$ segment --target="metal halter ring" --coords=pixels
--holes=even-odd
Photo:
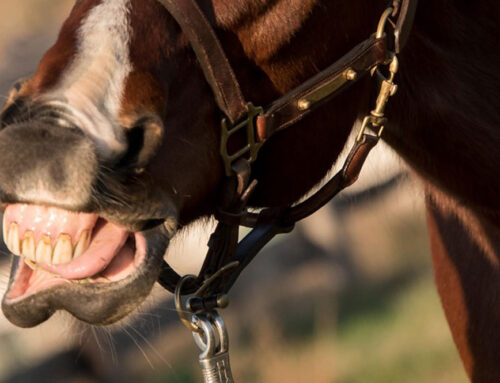
[[[176,309],[180,319],[185,326],[190,330],[195,333],[201,333],[202,331],[191,319],[190,320],[186,314],[187,310],[188,309],[183,306],[182,301],[182,296],[181,294],[183,285],[189,280],[195,280],[198,278],[193,275],[187,275],[182,277],[176,287],[175,292],[175,303]]]
[[[238,267],[241,263],[238,261],[233,261],[217,270],[215,273],[206,279],[201,287],[196,291],[194,295],[197,296],[203,296],[210,286],[218,279],[228,271]]]
[[[184,284],[188,281],[197,279],[196,275],[186,275],[179,280],[175,290],[175,304],[178,315],[185,326],[192,331],[200,334],[202,331],[185,313],[194,311],[190,308],[189,301],[187,305],[183,305],[182,300],[182,289]],[[240,263],[238,261],[234,261],[221,268],[211,276],[205,280],[201,287],[194,293],[194,297],[204,297],[205,292],[207,291],[212,284],[228,271],[238,267]],[[216,306],[210,309],[219,308],[226,308],[229,302],[226,295],[224,294],[217,297]]]
[[[382,38],[385,32],[385,28],[390,17],[394,11],[394,7],[388,7],[383,13],[380,19],[377,30],[376,34],[376,38]]]

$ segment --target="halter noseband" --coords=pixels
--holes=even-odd
[[[233,70],[212,27],[195,0],[159,0],[176,20],[189,40],[207,80],[213,91],[217,105],[226,117],[222,120],[221,152],[226,174],[223,184],[221,199],[216,215],[218,225],[209,242],[209,251],[198,277],[192,276],[182,279],[165,261],[159,279],[160,285],[179,296],[194,293],[198,300],[192,300],[192,311],[215,309],[221,305],[220,295],[227,293],[243,270],[265,245],[277,234],[290,232],[298,221],[314,213],[344,189],[356,181],[367,157],[378,141],[386,121],[384,114],[386,104],[397,88],[393,81],[398,69],[397,55],[404,48],[412,27],[418,0],[394,0],[382,15],[376,35],[371,36],[323,71],[264,108],[255,106],[245,100]],[[258,213],[250,213],[245,206],[257,183],[251,176],[251,163],[256,160],[260,147],[274,134],[293,125],[369,73],[378,73],[381,78],[381,87],[375,109],[364,119],[360,133],[342,169],[314,195],[300,204],[282,209],[265,209]],[[230,154],[227,145],[229,138],[237,132],[246,131],[247,143],[235,153]],[[240,226],[249,226],[253,230],[238,244],[238,231]],[[388,22],[394,27],[391,40],[385,32]],[[381,66],[387,66],[389,74],[387,78],[377,69]],[[368,129],[377,133],[367,133]]]

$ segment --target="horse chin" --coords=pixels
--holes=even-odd
[[[121,319],[134,310],[149,294],[159,275],[164,255],[169,243],[170,236],[163,225],[145,231],[135,232],[126,232],[125,239],[118,240],[118,234],[111,230],[124,230],[99,218],[95,224],[97,228],[89,241],[86,251],[76,259],[68,263],[53,265],[33,261],[23,254],[14,254],[9,284],[2,302],[2,307],[5,317],[18,327],[33,327],[47,320],[58,310],[65,310],[81,321],[94,325],[109,325]],[[6,238],[11,252],[16,253],[20,251],[12,251],[12,236],[9,231]],[[106,230],[111,231],[115,238],[105,238]],[[39,261],[37,248],[35,260]],[[115,243],[115,248],[106,242]],[[21,240],[21,247],[25,243]]]

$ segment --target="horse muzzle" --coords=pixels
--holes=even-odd
[[[96,179],[99,167],[97,155],[92,142],[78,129],[47,125],[37,122],[6,126],[0,133],[0,195],[3,202],[24,201],[31,203],[47,204],[76,209],[81,208],[88,204],[91,197],[92,187]]]
[[[132,311],[147,297],[159,275],[161,263],[175,225],[161,225],[164,220],[176,221],[175,206],[161,193],[141,182],[142,188],[130,186],[133,182],[122,182],[120,169],[107,173],[108,189],[103,184],[102,168],[93,142],[77,128],[54,126],[33,121],[29,123],[6,126],[0,133],[0,197],[4,205],[3,238],[13,258],[10,281],[2,303],[4,314],[13,323],[21,327],[35,326],[47,319],[57,310],[65,310],[84,322],[96,325],[105,325],[117,321]]]

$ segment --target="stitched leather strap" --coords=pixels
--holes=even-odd
[[[223,216],[219,215],[219,219],[228,220],[233,224],[241,225],[249,227],[254,227],[274,221],[278,218],[282,225],[291,225],[313,214],[346,188],[352,185],[358,178],[365,162],[368,156],[379,140],[379,137],[369,134],[364,134],[361,140],[356,142],[345,161],[341,170],[333,177],[317,192],[303,202],[297,205],[284,210],[266,209],[256,214],[249,213],[244,216],[237,217]]]
[[[178,23],[188,39],[195,53],[207,80],[213,91],[218,106],[233,124],[239,121],[246,115],[247,109],[247,104],[243,96],[238,82],[230,64],[217,37],[213,28],[197,4],[194,0],[157,0],[165,6],[165,7]]]
[[[374,67],[383,63],[387,60],[386,38],[378,39],[372,36],[358,45],[329,67],[282,97],[267,108],[265,114],[257,118],[257,134],[260,141],[264,141],[275,133],[296,123],[320,106],[332,99],[365,75]],[[311,102],[309,106],[300,103],[310,100],[318,99],[316,102]],[[349,74],[353,76],[350,80],[342,77],[347,75],[348,70],[353,71]],[[321,92],[326,96],[320,99],[313,94]],[[333,91],[328,94],[328,85],[334,84]],[[306,95],[312,95],[309,99]]]

